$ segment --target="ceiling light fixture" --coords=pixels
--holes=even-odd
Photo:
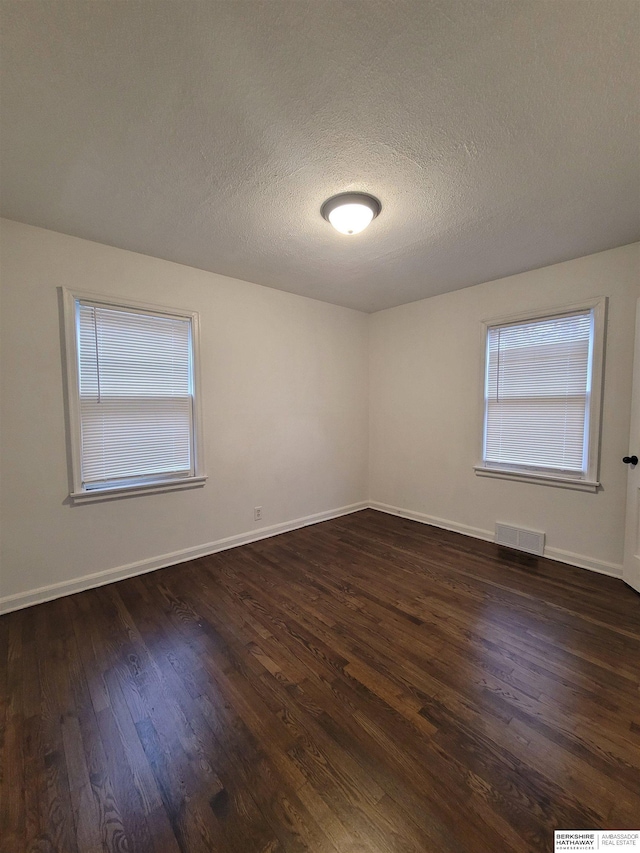
[[[376,198],[368,194],[356,192],[338,194],[324,202],[321,208],[321,214],[336,230],[346,235],[361,233],[381,211],[381,204]]]

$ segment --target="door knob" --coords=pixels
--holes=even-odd
[[[630,464],[634,466],[638,464],[638,456],[634,455],[630,456],[625,456],[622,461],[626,464]]]

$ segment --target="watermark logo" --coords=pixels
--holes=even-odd
[[[577,853],[577,851],[620,851],[630,851],[630,853],[640,853],[640,830],[555,830],[554,835],[554,853]]]

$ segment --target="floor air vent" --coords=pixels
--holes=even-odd
[[[522,529],[503,524],[496,524],[495,535],[495,543],[541,556],[543,555],[544,551],[545,534],[539,532]]]

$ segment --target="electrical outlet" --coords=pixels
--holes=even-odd
[[[258,507],[254,507],[254,521],[258,521],[262,520],[262,508],[263,507],[259,506]]]

